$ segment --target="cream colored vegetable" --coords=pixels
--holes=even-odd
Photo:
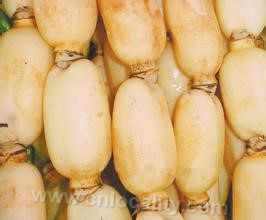
[[[48,72],[53,63],[52,50],[44,41],[39,34],[34,24],[34,20],[30,19],[16,19],[13,28],[3,34],[0,43],[0,125],[0,143],[3,143],[12,141],[18,142],[23,145],[27,146],[33,143],[41,133],[43,127],[42,108],[42,100],[44,85]],[[24,1],[9,1],[7,2],[3,2],[8,14],[12,14],[14,5],[11,4],[16,4],[20,5]]]
[[[189,0],[165,0],[165,11],[167,22],[173,41],[177,62],[180,67],[190,78],[194,80],[194,84],[199,84],[214,83],[215,81],[214,76],[217,72],[221,64],[224,52],[223,40],[216,17],[213,6],[212,1],[208,0],[201,0],[197,1]]]
[[[230,176],[230,178],[232,178],[234,169],[239,160],[241,159],[244,154],[246,150],[246,143],[237,137],[232,130],[228,124],[229,123],[226,123],[225,130],[225,147],[224,162],[227,170]]]
[[[84,46],[90,39],[95,29],[97,18],[97,9],[96,0],[56,0],[58,1],[50,0],[34,0],[34,9],[37,23],[39,31],[47,42],[54,47],[55,47],[55,51],[69,50],[81,53]]]
[[[43,201],[44,189],[42,178],[37,169],[32,165],[25,163],[26,159],[25,147],[32,143],[40,134],[43,126],[42,109],[42,99],[45,80],[53,60],[51,48],[46,44],[39,34],[34,24],[33,14],[31,9],[32,1],[21,1],[3,1],[3,5],[7,13],[13,20],[13,27],[2,36],[0,42],[0,196],[1,200],[0,205],[0,219],[5,219],[14,220],[18,219],[25,220],[32,219],[45,220],[46,216],[45,201]],[[41,55],[42,59],[39,59]]]
[[[0,205],[0,219],[17,220],[17,219],[24,220],[30,220],[28,219],[37,220],[46,220],[46,213],[45,202],[42,198],[44,197],[44,188],[41,176],[36,168],[30,164],[24,163],[11,163],[0,166],[0,196],[1,200]]]
[[[147,194],[163,190],[169,186],[174,179],[176,171],[176,152],[174,136],[168,111],[166,102],[160,89],[157,84],[149,84],[142,79],[132,78],[123,83],[120,87],[116,95],[113,113],[113,145],[115,165],[121,180],[127,189],[139,197],[141,197]]]
[[[251,33],[256,36],[258,36],[264,27],[265,23],[265,0],[244,0],[246,1],[240,0],[214,0],[217,15],[222,30],[225,36],[229,39],[232,33],[237,32],[244,30]]]
[[[110,105],[113,103],[113,99],[114,99],[110,88],[109,85],[108,79],[107,77],[106,70],[103,58],[103,56],[99,54],[97,54],[95,58],[92,61],[96,66],[99,72],[102,77],[102,79],[104,83],[106,90],[106,91]]]
[[[108,103],[105,86],[95,66],[89,60],[81,59],[73,63],[65,70],[58,67],[54,66],[49,75],[46,86],[44,100],[45,132],[48,150],[51,160],[58,171],[64,176],[70,178],[70,187],[75,188],[85,188],[88,186],[95,185],[98,181],[100,173],[105,167],[111,156],[111,147],[110,116]]]
[[[108,41],[107,39],[104,44],[104,61],[109,82],[113,94],[117,94],[116,93],[119,87],[129,76],[130,68],[119,60],[116,56],[112,50]]]
[[[52,161],[56,169],[64,176],[70,178],[70,187],[76,188],[87,187],[96,184],[99,177],[99,173],[106,165],[111,155],[110,130],[110,116],[106,91],[104,84],[99,73],[93,63],[80,57],[79,53],[81,48],[90,38],[95,28],[97,16],[96,1],[92,0],[80,1],[55,1],[34,0],[34,7],[38,26],[41,32],[51,45],[56,47],[58,62],[56,66],[50,71],[46,86],[44,102],[45,126],[45,132],[48,150]],[[60,62],[68,64],[61,66]],[[75,56],[80,60],[75,61]],[[68,11],[67,15],[63,11]],[[74,55],[69,54],[69,50]]]
[[[262,155],[266,153],[262,153],[255,156],[244,157],[237,165],[234,173],[233,182],[233,220],[248,220],[252,219],[261,220],[265,218],[266,214],[265,206],[266,202],[266,193],[265,189],[266,185],[266,177],[265,173],[266,159],[264,155]],[[251,198],[257,198],[255,204]]]
[[[84,208],[82,205],[84,198],[91,199],[99,192],[105,188],[101,186],[100,174],[108,162],[111,156],[111,122],[107,92],[102,77],[93,63],[83,58],[79,51],[85,43],[90,39],[95,27],[95,23],[97,18],[96,1],[92,0],[80,1],[53,1],[49,2],[36,0],[34,7],[38,15],[37,18],[41,31],[50,44],[54,46],[57,53],[56,64],[50,72],[46,84],[44,100],[44,110],[45,132],[48,150],[52,162],[58,172],[64,176],[70,179],[70,187],[73,192],[75,207],[80,207]],[[86,211],[74,212],[72,204],[68,204],[68,219],[83,219],[87,218],[94,219],[93,214]],[[109,216],[114,215],[113,219],[119,220],[115,209],[109,209]],[[104,212],[104,207],[99,206],[100,211],[98,213]],[[65,10],[69,16],[63,15]],[[51,9],[46,12],[46,8]],[[71,34],[67,34],[70,30]]]
[[[153,0],[144,1],[140,0],[132,0],[128,1],[124,0],[118,0],[114,1],[108,0],[98,0],[99,7],[105,26],[109,42],[116,56],[123,62],[129,65],[133,64],[142,63],[145,61],[154,61],[158,58],[164,47],[166,38],[165,28],[164,26],[163,17],[160,11],[157,1]]]
[[[265,109],[266,99],[265,85],[266,81],[266,54],[263,49],[255,48],[255,44],[254,39],[248,39],[250,38],[237,41],[231,42],[231,51],[225,58],[222,66],[220,70],[220,85],[223,102],[228,121],[238,137],[246,141],[253,137],[266,134],[266,113]]]
[[[184,193],[188,197],[200,196],[206,192],[217,180],[222,166],[223,159],[224,137],[224,119],[222,107],[216,96],[211,96],[205,92],[200,90],[190,90],[182,95],[178,101],[176,108],[174,126],[177,148],[177,167],[176,182],[180,191]]]
[[[266,80],[265,76],[266,72],[266,54],[264,50],[256,47],[254,35],[256,36],[262,29],[263,25],[254,18],[262,19],[264,11],[258,8],[256,4],[253,12],[246,19],[251,21],[251,27],[249,22],[245,23],[243,31],[234,31],[231,37],[230,46],[230,52],[225,58],[220,70],[220,82],[221,90],[224,106],[228,121],[235,133],[239,137],[247,143],[247,157],[242,158],[238,163],[235,169],[233,179],[233,220],[263,219],[265,215],[266,196],[264,192],[265,186],[264,176],[265,156],[264,150],[265,146],[266,123],[265,125],[266,115],[264,109],[266,102],[266,95],[264,87]],[[246,13],[252,10],[250,1],[246,1],[244,5],[243,12]],[[220,21],[225,33],[227,30],[227,26],[230,22]],[[251,204],[250,198],[257,198],[256,204]],[[237,16],[236,21],[240,20],[242,16]],[[226,13],[231,12],[227,8]],[[252,0],[252,5],[255,3]],[[258,3],[261,1],[254,1]]]
[[[170,40],[169,39],[164,50],[157,62],[158,68],[159,66],[158,79],[158,83],[161,88],[162,89],[167,100],[167,101],[169,112],[173,119],[176,103],[180,95],[189,88],[191,83],[189,78],[185,75],[183,73],[177,65],[173,49],[172,44]]]
[[[68,220],[75,220],[79,219],[88,220],[96,219],[109,220],[119,220],[117,219],[126,220],[132,220],[131,216],[123,199],[111,186],[104,185],[99,189],[93,194],[92,194],[90,198],[78,204],[72,203],[69,205],[68,210],[67,217],[68,215]]]
[[[121,180],[127,189],[138,197],[141,211],[151,210],[152,206],[156,206],[154,210],[156,216],[161,215],[155,211],[159,211],[157,206],[168,200],[168,196],[165,190],[174,180],[176,169],[176,150],[174,136],[166,101],[162,92],[156,82],[157,77],[155,61],[163,50],[166,38],[166,36],[163,18],[156,0],[142,1],[130,1],[122,0],[114,1],[98,0],[99,7],[105,26],[110,44],[114,52],[118,58],[131,67],[131,78],[125,81],[119,88],[116,95],[113,112],[113,122],[112,127],[114,158],[115,166]],[[145,213],[140,212],[138,218]],[[141,53],[138,51],[141,47]]]
[[[123,83],[118,90],[114,106],[113,121],[113,135],[115,163],[117,170],[122,181],[128,190],[140,197],[145,194],[163,190],[171,183],[174,178],[176,160],[174,137],[170,119],[168,114],[166,102],[161,91],[157,85],[152,83],[148,83],[141,79],[133,78]],[[128,64],[141,68],[146,61],[153,62],[160,54],[163,48],[165,40],[165,31],[162,18],[158,5],[153,1],[141,2],[143,1],[132,1],[128,2],[120,0],[114,4],[110,1],[98,1],[100,9],[110,43],[116,54],[119,58]],[[142,53],[139,53],[139,47],[142,47]],[[120,38],[123,33],[127,37]],[[137,162],[132,163],[128,163],[129,160]],[[150,169],[148,174],[145,169]],[[130,27],[130,32],[126,31]],[[154,28],[150,29],[151,24]],[[160,159],[161,163],[157,164]],[[142,108],[145,104],[146,108]]]

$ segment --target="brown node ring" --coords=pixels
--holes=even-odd
[[[260,154],[266,154],[266,136],[264,135],[258,135],[260,136],[255,136],[248,139],[247,144],[247,152],[245,152],[249,155]]]
[[[168,210],[171,206],[171,202],[168,195],[163,191],[161,192],[157,192],[146,195],[145,195],[138,197],[139,203],[137,208],[133,214],[134,215],[136,215],[143,211],[163,211]]]
[[[24,145],[17,143],[12,142],[8,143],[2,144],[0,146],[0,165],[3,165],[9,163],[21,163],[26,162],[27,158],[26,148]]]
[[[96,192],[103,186],[102,182],[100,182],[96,185],[84,188],[76,188],[72,189],[72,193],[75,200],[79,203],[81,203],[87,200],[92,195]]]
[[[34,15],[33,8],[25,6],[17,8],[11,19],[13,22],[17,20],[26,19],[34,19]]]
[[[183,209],[195,209],[205,211],[210,207],[209,200],[210,200],[208,195],[206,194],[204,194],[194,198],[192,197],[185,197],[185,201],[183,205]]]
[[[195,89],[202,90],[209,94],[210,96],[214,96],[217,88],[217,83],[209,83],[211,84],[206,84],[194,85],[190,88],[193,89]]]
[[[57,66],[61,69],[65,69],[69,67],[73,62],[84,58],[84,55],[80,53],[73,51],[65,50],[63,51],[57,51],[56,54],[55,62]]]
[[[33,8],[25,6],[23,7],[21,7],[17,8],[11,19],[12,23],[13,23],[13,27],[28,26],[36,26],[35,19],[34,15]]]
[[[154,62],[150,61],[144,61],[146,62],[134,64],[130,66],[131,70],[130,78],[136,77],[137,78],[144,79],[146,82],[151,83],[156,83],[157,81],[158,76],[157,71],[158,73],[158,68],[156,64]]]
[[[230,51],[237,50],[241,49],[248,48],[256,47],[256,40],[254,35],[243,29],[239,30],[236,30],[231,34],[229,43],[229,47]]]

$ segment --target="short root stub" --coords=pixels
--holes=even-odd
[[[26,162],[27,160],[27,156],[26,147],[21,144],[13,142],[11,142],[9,143],[1,144],[0,147],[0,165],[3,165],[11,163],[19,163]]]
[[[80,53],[73,51],[63,50],[65,51],[60,51],[56,52],[56,56],[55,61],[56,65],[61,69],[65,69],[69,67],[73,62],[77,60],[85,58],[84,57],[84,55]]]
[[[147,61],[145,62],[131,65],[131,72],[130,77],[132,78],[134,77],[144,79],[146,82],[151,83],[156,83],[158,78],[158,68],[156,64],[154,62],[150,61]]]
[[[260,136],[255,136],[250,138],[247,142],[247,154],[249,155],[253,155],[255,153],[261,153],[265,154],[266,150],[266,136],[264,135],[258,135]]]

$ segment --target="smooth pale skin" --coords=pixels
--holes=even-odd
[[[101,21],[98,21],[96,30],[94,33],[92,41],[95,45],[96,43],[96,55],[93,59],[92,62],[96,65],[99,72],[102,77],[106,88],[109,101],[111,107],[113,104],[113,99],[114,99],[111,88],[110,89],[108,78],[106,69],[104,61],[103,48],[104,41],[106,40],[106,34],[103,25]]]
[[[222,62],[223,54],[224,54],[223,39],[215,13],[212,1],[208,0],[165,0],[165,11],[168,28],[172,36],[175,53],[178,64],[185,74],[186,74],[196,82],[203,83],[207,78],[212,77],[216,74]]]
[[[157,84],[149,84],[144,80],[136,78],[131,78],[123,83],[120,87],[116,95],[113,112],[112,130],[113,144],[113,148],[115,167],[123,184],[129,191],[138,196],[163,190],[169,186],[174,180],[176,171],[176,148],[173,130],[170,117],[168,111],[167,104],[162,92]]]
[[[98,6],[104,22],[109,42],[114,52],[121,61],[129,65],[131,64],[142,63],[145,61],[153,61],[158,58],[164,48],[166,39],[166,33],[163,18],[157,1],[153,0],[141,1],[143,0],[98,0]]]
[[[92,177],[99,174],[104,168],[108,162],[111,156],[111,123],[108,100],[104,83],[97,69],[93,63],[86,59],[82,59],[72,63],[67,69],[62,70],[56,66],[50,71],[46,85],[44,99],[44,110],[45,132],[46,140],[49,154],[52,162],[57,171],[62,175],[71,179],[72,183],[75,181],[77,183],[88,180]]]
[[[39,31],[47,42],[54,47],[56,51],[63,50],[69,50],[79,52],[81,52],[85,44],[89,41],[92,36],[96,26],[97,18],[97,7],[96,0],[55,0],[34,0],[34,10],[35,16]]]
[[[129,67],[120,61],[117,57],[112,50],[108,41],[106,40],[104,44],[104,63],[106,68],[106,72],[108,77],[109,83],[113,93],[114,94],[116,93],[120,85],[127,79],[128,79],[130,70],[129,71]]]
[[[79,219],[90,220],[130,220],[132,219],[128,209],[123,199],[117,191],[113,188],[107,185],[104,185],[99,189],[86,200],[83,202],[76,204],[74,200],[68,206],[67,214],[68,220],[75,220]]]
[[[15,164],[7,164],[0,167],[0,219],[17,220],[17,219],[26,220],[46,220],[46,215],[45,200],[41,200],[41,196],[44,196],[44,188],[42,178],[37,168],[30,164],[26,163],[19,163]],[[38,195],[40,196],[38,199]]]
[[[266,163],[266,156],[258,156],[254,155],[254,156],[245,157],[240,161],[236,167],[234,174],[233,181],[233,220],[248,220],[252,219],[261,220],[265,219],[266,213],[266,190],[265,192],[266,184],[266,175],[265,171]],[[255,202],[252,198],[256,198]]]
[[[265,109],[266,101],[266,92],[265,88],[266,80],[266,54],[265,50],[257,48],[243,48],[245,49],[234,50],[229,53],[225,58],[221,67],[219,76],[220,86],[223,102],[227,118],[230,125],[238,137],[245,141],[254,136],[266,134],[266,113]]]
[[[108,78],[105,67],[103,55],[99,54],[97,54],[92,61],[96,66],[99,72],[102,77],[102,79],[104,83],[106,90],[106,91],[110,105],[111,107],[113,104],[113,102],[114,98],[111,89],[109,85]]]
[[[229,174],[224,164],[223,164],[218,181],[219,189],[219,196],[221,203],[221,204],[225,204],[228,198],[229,192],[231,187],[231,182]]]
[[[228,124],[229,123],[226,123],[225,130],[225,146],[224,159],[224,163],[228,172],[230,176],[230,178],[232,178],[234,169],[239,160],[241,159],[244,154],[246,150],[246,143],[237,137]]]
[[[37,139],[41,132],[43,127],[42,104],[43,91],[47,75],[53,63],[52,50],[41,37],[36,28],[32,26],[30,27],[19,27],[13,28],[3,34],[0,43],[0,123],[7,123],[9,128],[0,128],[0,143],[10,141],[8,137],[6,137],[6,133],[10,132],[15,139],[20,143],[26,146],[30,145]]]
[[[176,182],[179,190],[185,194],[192,196],[201,194],[205,192],[217,181],[223,161],[224,141],[224,116],[222,107],[217,97],[208,95],[207,93],[201,90],[190,90],[184,93],[178,100],[175,113],[174,127],[177,149],[177,164]]]
[[[171,41],[167,41],[166,47],[165,48],[159,59],[157,60],[157,64],[159,69],[158,74],[158,84],[164,93],[165,97],[166,97],[169,111],[171,118],[173,118],[175,109],[176,103],[181,94],[189,88],[191,83],[190,79],[181,71],[177,64],[174,53],[173,48]]]
[[[245,30],[251,33],[257,37],[263,29],[265,24],[264,20],[265,18],[265,4],[266,6],[265,0],[214,0],[217,17],[218,17],[221,29],[225,36],[229,39],[231,35],[234,31],[241,30]]]
[[[5,10],[6,14],[10,17],[12,17],[18,8],[27,7],[32,8],[33,6],[33,0],[2,0],[3,9]]]

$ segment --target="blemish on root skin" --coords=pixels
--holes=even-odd
[[[101,117],[103,114],[103,112],[99,112],[101,113],[97,113],[97,117]]]

